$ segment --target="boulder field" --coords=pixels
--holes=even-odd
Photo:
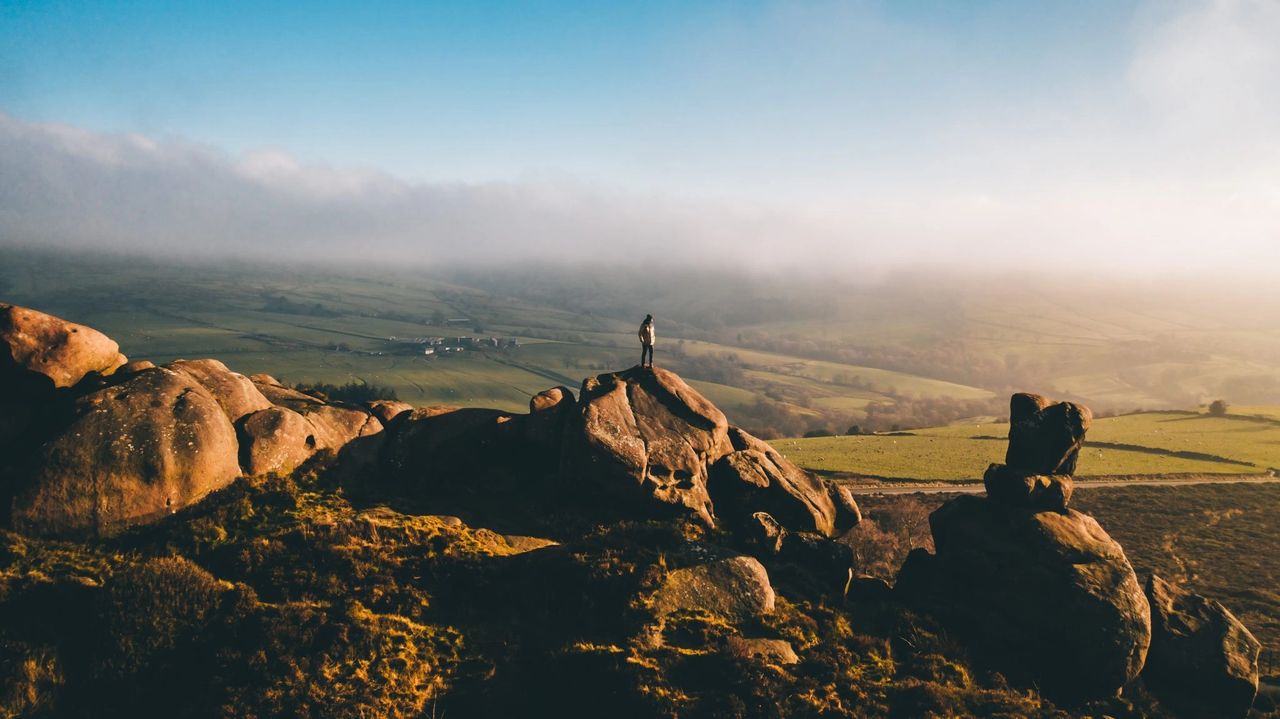
[[[636,369],[585,379],[578,399],[567,387],[552,388],[531,398],[528,415],[472,408],[415,408],[383,400],[362,408],[334,403],[284,386],[268,375],[243,376],[214,359],[176,360],[159,368],[148,362],[127,363],[114,342],[97,331],[28,309],[3,306],[7,387],[24,386],[3,396],[5,443],[22,436],[32,451],[13,453],[4,472],[9,525],[29,534],[103,536],[171,514],[242,476],[292,473],[319,452],[345,453],[361,438],[361,456],[375,471],[423,490],[460,481],[479,491],[506,483],[543,483],[548,491],[588,499],[612,514],[645,517],[689,516],[709,527],[743,527],[754,514],[766,512],[788,530],[834,537],[858,523],[858,507],[847,492],[798,468],[762,441],[729,424],[721,411],[666,369]],[[38,423],[27,417],[47,413]]]
[[[291,472],[321,450],[339,451],[352,439],[381,432],[382,424],[369,409],[337,405],[269,382],[256,382],[214,360],[176,360],[160,367],[148,361],[127,362],[115,342],[96,330],[26,308],[0,304],[0,446],[6,450],[0,469],[0,514],[10,527],[31,535],[105,536],[167,516],[244,476]]]

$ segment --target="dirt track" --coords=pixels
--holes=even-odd
[[[1207,484],[1229,484],[1238,483],[1253,484],[1280,483],[1280,478],[1270,474],[1255,475],[1186,477],[1170,478],[1155,477],[1148,479],[1076,479],[1075,484],[1075,491],[1096,488],[1139,486],[1161,486]],[[980,482],[960,484],[922,483],[912,484],[882,484],[878,485],[866,484],[847,484],[850,491],[856,494],[891,494],[930,493],[976,493],[984,491],[984,485]]]

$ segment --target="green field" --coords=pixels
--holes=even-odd
[[[1032,390],[1087,403],[1096,410],[1189,409],[1221,397],[1232,404],[1231,414],[1264,414],[1280,404],[1280,336],[1264,329],[1280,324],[1280,303],[1271,298],[1188,293],[1175,288],[1137,289],[966,281],[962,278],[901,277],[870,282],[692,268],[638,277],[622,268],[435,269],[199,264],[131,258],[91,257],[0,249],[0,298],[100,328],[119,341],[125,354],[140,359],[215,357],[242,372],[268,372],[287,382],[370,382],[390,387],[404,400],[421,405],[445,403],[521,409],[531,394],[560,383],[575,388],[586,376],[632,366],[637,360],[636,324],[646,311],[659,318],[658,363],[679,373],[726,411],[730,420],[768,438],[843,431],[853,423],[872,430],[943,425],[968,416],[1002,414],[1010,391]],[[431,359],[411,355],[389,337],[460,336],[518,337],[519,349]],[[941,476],[970,475],[969,461],[985,462],[991,448],[947,445],[931,430],[932,440],[905,439],[896,449],[963,459],[959,467],[929,468]],[[842,472],[849,450],[894,476],[893,449],[855,442],[802,454],[816,466]],[[1109,467],[1127,469],[1146,460],[1102,448]],[[1239,458],[1261,464],[1268,448],[1264,440]],[[1189,459],[1177,471],[1206,470]]]
[[[337,273],[329,270],[292,271],[220,266],[187,266],[111,261],[88,264],[18,256],[10,265],[21,270],[0,278],[7,289],[1,298],[93,326],[116,339],[129,357],[163,362],[178,358],[216,357],[243,374],[265,372],[287,382],[368,382],[391,387],[400,399],[419,405],[454,404],[521,410],[533,394],[560,383],[576,389],[585,377],[632,366],[639,358],[633,320],[558,308],[458,284],[435,275]],[[869,402],[893,403],[897,393],[930,398],[982,399],[995,396],[988,390],[907,373],[764,351],[677,335],[683,325],[672,321],[660,336],[657,361],[681,374],[738,422],[749,426],[762,401],[778,414],[799,418],[799,426],[844,424],[859,419]],[[497,336],[518,338],[520,348],[429,358],[395,347],[389,339],[427,336]],[[439,319],[467,318],[463,324],[440,324]]]
[[[1280,466],[1280,422],[1173,412],[1155,412],[1096,419],[1088,434],[1077,470],[1078,476],[1147,475],[1182,473],[1211,474],[1237,474],[1256,473]],[[1001,423],[970,423],[914,431],[908,434],[848,436],[775,440],[774,445],[800,466],[823,473],[859,475],[892,479],[949,480],[978,479],[989,464],[1003,461],[1009,425]]]

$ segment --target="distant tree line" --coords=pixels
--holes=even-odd
[[[276,313],[323,317],[337,317],[342,315],[338,312],[329,309],[319,303],[307,303],[297,302],[282,295],[268,295],[265,299],[263,311]]]
[[[294,388],[301,392],[321,397],[329,401],[339,402],[358,403],[379,400],[398,400],[398,396],[392,388],[362,381],[352,381],[342,385],[337,385],[325,383],[295,383]]]

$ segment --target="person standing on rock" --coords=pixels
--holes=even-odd
[[[647,366],[653,368],[653,358],[654,346],[656,337],[654,327],[652,314],[648,314],[639,329],[638,335],[642,345],[642,354],[641,367],[646,367],[646,356],[648,361]]]

